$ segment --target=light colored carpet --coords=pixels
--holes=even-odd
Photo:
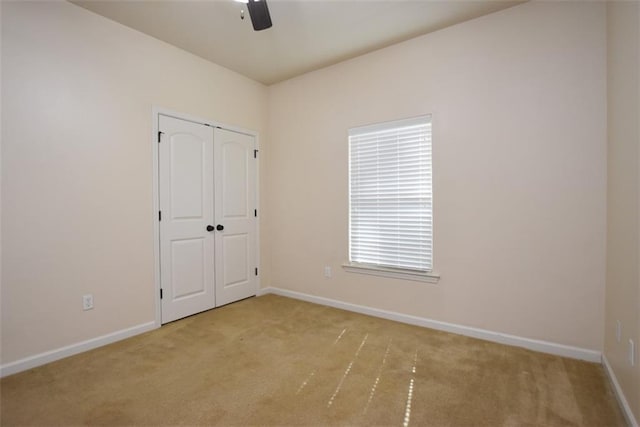
[[[272,295],[246,300],[163,326],[158,330],[1,379],[1,425],[401,425],[418,426],[624,426],[624,421],[601,366],[379,319]]]

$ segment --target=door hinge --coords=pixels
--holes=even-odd
[[[165,133],[161,131],[158,131],[158,133],[157,142],[160,143],[161,141],[161,135]]]
[[[159,211],[159,221],[161,221],[161,211]]]
[[[258,276],[258,269],[256,266],[255,271],[255,275]]]
[[[256,149],[254,149],[254,159],[257,159],[258,150]]]
[[[160,298],[163,299],[163,290],[161,287],[160,292]]]
[[[254,209],[254,217],[257,217],[257,209]]]

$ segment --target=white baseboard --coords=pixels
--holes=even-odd
[[[257,291],[256,295],[257,297],[265,295],[271,293],[276,293],[271,291],[276,288],[271,287],[267,287],[265,288],[259,288]]]
[[[134,336],[160,327],[153,321],[129,328],[60,348],[25,358],[6,364],[0,366],[0,377],[11,375],[23,371],[83,352]]]
[[[615,395],[622,409],[626,419],[630,427],[639,427],[638,421],[636,419],[627,400],[614,372],[605,355],[603,353],[602,358],[602,362],[604,369],[613,385]]]
[[[415,325],[503,344],[525,348],[536,351],[560,356],[600,363],[602,354],[598,351],[527,338],[465,326],[410,315],[363,306],[275,287],[269,287],[258,290],[257,295],[274,294],[341,309],[400,322]]]

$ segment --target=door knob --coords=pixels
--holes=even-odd
[[[219,232],[220,231],[224,230],[224,226],[220,224],[218,224],[216,228]]]
[[[214,227],[211,225],[207,225],[206,229],[209,233],[210,232],[214,230]]]

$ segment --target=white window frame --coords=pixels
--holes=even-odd
[[[420,270],[398,266],[397,267],[365,262],[357,262],[352,259],[352,246],[354,242],[352,235],[352,183],[351,179],[352,175],[352,137],[356,138],[365,134],[381,132],[414,126],[428,124],[430,127],[432,123],[431,115],[425,115],[417,117],[381,123],[349,129],[349,242],[349,261],[342,265],[346,272],[358,273],[402,279],[433,283],[437,283],[440,277],[433,269],[433,195],[431,198],[431,216],[432,220],[430,234],[431,242],[431,269]],[[429,143],[429,149],[432,151],[431,143],[432,137]],[[433,194],[432,187],[428,190]],[[432,170],[432,160],[429,166]],[[432,182],[432,172],[429,181]]]

